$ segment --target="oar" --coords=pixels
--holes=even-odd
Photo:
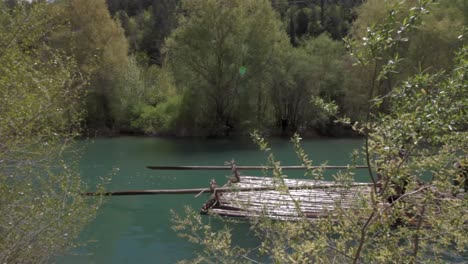
[[[147,166],[148,169],[157,170],[230,170],[233,168],[230,166]],[[309,168],[316,169],[347,169],[351,168],[362,169],[369,167],[362,165],[356,166],[312,166]],[[265,169],[270,170],[275,167],[269,166],[234,166],[238,170],[254,170],[261,169],[261,170]],[[302,170],[308,168],[305,166],[280,166],[281,169]]]
[[[276,188],[272,186],[264,187],[238,187],[240,188],[224,187],[216,188],[212,190],[208,188],[177,189],[167,189],[145,190],[129,190],[109,192],[91,192],[83,193],[83,195],[90,196],[117,196],[140,195],[149,195],[172,194],[198,194],[202,192],[206,192],[211,193],[215,191],[224,192],[251,191],[276,190]],[[309,185],[287,186],[289,190],[297,190],[318,189],[341,188],[345,186],[341,184],[330,184],[320,185]],[[354,183],[345,187],[361,187],[372,186],[372,183]]]

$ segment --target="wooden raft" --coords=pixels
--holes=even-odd
[[[329,181],[319,181],[304,179],[284,179],[284,185],[289,186],[289,194],[284,191],[275,190],[275,187],[281,186],[276,179],[270,177],[240,176],[238,182],[230,182],[223,187],[230,187],[235,190],[242,189],[238,191],[224,192],[213,196],[202,208],[201,214],[215,214],[223,216],[238,217],[255,217],[268,216],[269,218],[281,220],[298,220],[302,215],[310,219],[314,219],[327,216],[334,210],[338,204],[342,208],[349,208],[354,205],[358,200],[368,196],[371,191],[371,185],[367,183],[353,183],[350,187],[346,188]],[[252,191],[246,189],[256,189]]]

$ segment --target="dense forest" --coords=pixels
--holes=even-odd
[[[76,59],[80,75],[87,80],[84,98],[81,103],[86,115],[83,127],[88,135],[114,135],[124,133],[141,133],[154,135],[201,136],[223,136],[247,134],[254,129],[260,129],[271,135],[290,135],[297,131],[303,134],[342,135],[348,128],[335,125],[334,120],[319,111],[314,98],[337,104],[339,116],[347,116],[356,122],[363,118],[369,96],[364,93],[372,77],[368,70],[379,65],[368,65],[368,69],[353,67],[354,62],[348,52],[346,38],[363,38],[368,28],[380,22],[396,1],[325,0],[289,1],[284,0],[236,1],[197,0],[191,1],[157,0],[73,0],[54,2],[49,6],[55,30],[46,38],[52,47],[65,52]],[[423,70],[433,72],[452,69],[452,54],[461,46],[459,27],[465,23],[466,6],[463,1],[441,1],[421,24],[411,41],[402,40],[396,48],[404,58],[404,71],[393,73],[379,83],[372,96],[386,94],[391,86],[413,73]],[[380,110],[385,111],[385,102]]]
[[[106,83],[92,80],[88,103],[87,128],[114,133],[125,132],[140,132],[151,134],[222,136],[247,133],[255,128],[274,135],[290,135],[296,131],[306,134],[340,135],[346,130],[334,124],[333,120],[323,115],[311,101],[314,96],[338,104],[340,116],[346,115],[355,120],[361,119],[366,109],[367,97],[362,95],[372,76],[366,76],[368,69],[353,68],[354,61],[349,56],[344,38],[364,36],[367,28],[383,20],[393,2],[367,1],[363,6],[360,0],[260,1],[195,1],[174,1],[170,0],[142,1],[108,0],[107,5],[114,22],[122,27],[125,34],[110,44],[128,43],[128,51],[114,54],[124,74],[114,72]],[[405,73],[395,73],[380,84],[374,93],[384,95],[393,84],[420,70],[438,71],[451,69],[452,54],[461,44],[458,39],[460,25],[465,24],[463,1],[442,1],[418,29],[418,36],[408,43],[403,41],[398,48],[405,59]]]

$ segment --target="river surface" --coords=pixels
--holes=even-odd
[[[113,174],[112,179],[106,189],[110,191],[134,189],[203,188],[208,186],[210,179],[215,178],[220,185],[224,184],[230,171],[158,171],[146,169],[147,165],[224,165],[224,162],[234,159],[238,165],[266,165],[266,154],[258,150],[257,146],[249,140],[209,140],[121,137],[117,138],[104,138],[78,142],[82,155],[79,167],[83,178],[91,187],[99,181],[100,177]],[[200,195],[197,199],[192,195],[155,195],[153,196],[132,196],[108,197],[100,210],[96,219],[86,227],[80,238],[82,246],[57,259],[57,263],[175,263],[179,260],[192,258],[200,248],[179,237],[171,228],[171,208],[177,212],[183,212],[183,207],[188,205],[198,211],[209,195]],[[362,147],[362,141],[357,139],[321,139],[317,140],[305,140],[302,145],[316,166],[326,161],[330,165],[343,165],[351,163],[351,152]],[[291,142],[287,140],[273,139],[269,142],[277,160],[281,160],[282,165],[300,165]],[[232,225],[235,239],[243,246],[255,245],[257,241],[249,230],[248,223],[241,223]],[[299,178],[304,177],[302,171],[284,171],[290,177]],[[262,175],[261,171],[242,171],[243,175]],[[361,171],[362,175],[357,174],[357,179],[361,181],[365,180],[365,171]],[[332,172],[327,172],[329,178]]]

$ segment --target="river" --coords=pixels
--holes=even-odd
[[[95,185],[101,177],[115,173],[106,189],[111,190],[185,188],[198,188],[208,187],[209,180],[213,178],[222,185],[230,171],[157,171],[146,169],[147,165],[224,165],[225,161],[235,159],[238,165],[266,165],[266,154],[258,150],[257,146],[248,139],[242,141],[221,139],[217,140],[173,139],[127,137],[103,138],[78,142],[82,155],[79,165],[82,177],[91,186]],[[179,237],[171,228],[171,208],[180,213],[186,205],[198,210],[207,199],[208,195],[202,195],[197,198],[192,195],[136,196],[108,197],[95,220],[87,226],[80,237],[80,241],[83,245],[60,257],[55,261],[62,263],[172,263],[193,257],[198,247]],[[313,161],[315,166],[327,161],[329,165],[344,165],[350,163],[352,150],[362,147],[362,141],[358,139],[319,139],[303,141],[303,147]],[[287,140],[273,139],[270,144],[275,156],[284,165],[300,165],[291,142]],[[255,243],[255,239],[249,230],[247,223],[233,225],[235,233],[243,235],[239,239],[244,246]],[[286,171],[289,177],[303,177],[303,171]],[[247,171],[242,174],[259,175],[260,171]],[[363,175],[357,175],[359,181],[365,180],[365,171],[361,171]]]

